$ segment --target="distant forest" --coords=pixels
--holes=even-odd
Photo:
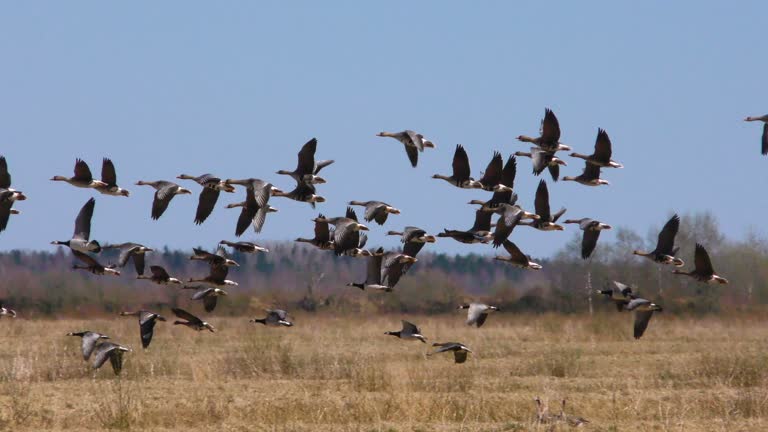
[[[253,313],[264,307],[279,306],[293,310],[371,313],[440,313],[453,311],[460,302],[475,299],[485,300],[512,312],[545,312],[578,313],[612,308],[603,297],[589,293],[616,280],[635,286],[639,294],[656,302],[671,312],[710,313],[760,308],[768,302],[768,240],[757,235],[738,240],[727,240],[720,232],[717,221],[710,213],[684,215],[676,243],[682,248],[677,255],[686,261],[686,269],[693,267],[693,249],[695,241],[705,245],[719,274],[729,279],[730,284],[718,286],[697,283],[689,278],[671,274],[672,267],[657,265],[644,258],[632,255],[634,249],[653,250],[658,230],[666,219],[661,220],[655,232],[643,236],[624,228],[604,232],[591,261],[579,257],[580,237],[575,234],[561,250],[548,259],[533,258],[545,267],[541,271],[521,270],[493,259],[492,255],[452,255],[430,252],[434,245],[427,245],[418,256],[419,260],[391,293],[361,291],[345,284],[365,280],[366,258],[334,257],[331,252],[317,250],[305,244],[283,243],[267,244],[271,252],[253,255],[232,253],[241,266],[230,271],[229,278],[238,282],[240,286],[226,288],[230,295],[219,302],[216,314],[243,315]],[[145,280],[138,280],[130,262],[120,277],[98,276],[71,267],[75,261],[67,248],[49,252],[9,251],[0,254],[0,300],[24,317],[59,316],[86,316],[114,313],[124,309],[142,307],[161,310],[178,305],[189,305],[192,291],[172,286],[159,286]],[[149,264],[161,264],[174,276],[184,279],[206,275],[208,270],[206,263],[188,260],[192,251],[172,251],[167,249],[147,255],[147,274]],[[98,258],[103,263],[117,262],[117,252],[105,251]],[[558,233],[542,233],[542,238]]]

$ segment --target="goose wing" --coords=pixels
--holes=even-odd
[[[768,123],[764,123],[763,130],[761,140],[761,153],[764,155],[768,155]]]
[[[199,200],[196,212],[195,220],[195,224],[202,224],[212,212],[220,194],[220,190],[204,187],[199,196]]]
[[[153,336],[153,330],[155,326],[156,322],[159,317],[158,315],[147,311],[142,311],[139,317],[140,330],[140,334],[143,348],[147,348],[150,344]]]
[[[560,166],[559,164],[549,164],[548,167],[551,177],[554,182],[556,182],[559,180]]]
[[[93,362],[93,368],[96,369],[100,368],[106,361],[110,357],[111,353],[119,347],[119,345],[109,342],[103,342],[98,345],[95,350],[95,354]]]
[[[452,164],[453,174],[453,178],[458,184],[470,178],[470,168],[468,156],[463,146],[459,144],[456,148]]]
[[[653,311],[635,311],[634,330],[634,338],[639,339],[644,333],[648,326],[650,320],[653,314]]]
[[[507,239],[521,219],[523,215],[523,213],[512,206],[506,205],[506,208],[499,218],[494,233],[494,239],[493,244],[494,248],[498,248]]]
[[[596,246],[601,231],[597,230],[584,230],[583,234],[581,254],[582,258],[585,259],[589,258]]]
[[[353,221],[345,221],[337,224],[334,233],[334,250],[337,255],[341,255],[346,251],[352,249],[357,248],[359,244],[359,231],[353,229],[352,226]]]
[[[675,213],[667,222],[662,229],[659,234],[655,253],[656,252],[660,254],[673,255],[674,244],[675,238],[678,232],[680,224],[680,217]]]
[[[501,174],[500,183],[513,189],[516,175],[516,158],[514,155],[510,155],[503,169]]]
[[[418,151],[423,152],[424,148],[423,136],[411,130],[405,130],[404,132],[405,136],[410,143],[410,144],[406,143],[406,146],[411,146],[415,147]]]
[[[561,133],[560,129],[559,122],[553,111],[547,108],[545,111],[545,116],[542,122],[541,133],[542,141],[547,144],[556,145],[559,141]]]
[[[330,241],[330,233],[329,224],[326,222],[315,222],[314,229],[314,235],[315,239],[319,242],[326,243]],[[319,214],[319,218],[324,218],[324,214]]]
[[[157,189],[154,195],[151,217],[155,220],[159,219],[168,207],[176,192],[180,188],[177,184],[170,182],[165,181],[161,182],[158,182]]]
[[[235,233],[237,237],[241,236],[251,224],[254,224],[254,228],[256,228],[255,223],[256,223],[255,218],[260,208],[257,204],[255,197],[253,188],[246,188],[246,200],[244,204],[241,208],[241,212],[238,219]],[[264,218],[262,218],[261,224],[263,227]],[[260,225],[258,229],[260,231],[261,227]]]
[[[332,164],[336,161],[334,160],[320,160],[322,161],[317,161],[315,164],[315,168],[314,173],[315,175],[319,173],[323,168]]]
[[[91,228],[91,221],[95,205],[95,198],[90,198],[81,209],[76,218],[73,239],[89,240]]]
[[[182,309],[178,308],[171,308],[172,312],[179,318],[183,319],[193,324],[202,325],[202,321],[201,319]]]
[[[253,192],[253,198],[260,208],[266,206],[271,196],[273,184],[259,179],[254,179],[251,183],[246,189],[247,194],[249,190]],[[246,201],[248,201],[248,195],[246,195]]]
[[[442,343],[439,348],[434,351],[433,354],[436,354],[449,351],[455,351],[461,349],[461,344],[453,342],[448,342],[446,343]]]
[[[557,220],[568,210],[566,208],[562,208],[552,215],[552,221],[553,223],[558,221]]]
[[[410,162],[412,166],[412,167],[416,167],[418,162],[418,155],[419,151],[417,147],[414,146],[404,145],[405,150]]]
[[[360,233],[359,236],[359,241],[358,248],[362,249],[363,248],[364,248],[367,243],[368,237],[366,234],[362,233]]]
[[[112,161],[108,158],[104,158],[102,165],[101,177],[101,181],[105,183],[110,187],[117,186],[116,170]]]
[[[385,205],[384,203],[376,201],[369,201],[365,204],[365,208],[364,219],[367,221],[371,221],[378,218],[383,209]]]
[[[479,180],[485,190],[492,190],[492,188],[500,183],[504,162],[501,153],[495,151],[491,160],[487,166],[482,178]]]
[[[154,278],[165,280],[166,280],[170,278],[170,276],[166,270],[162,267],[157,265],[152,265],[151,267],[150,265],[150,270]]]
[[[84,360],[88,360],[93,352],[96,345],[102,335],[98,333],[94,332],[85,332],[82,337],[81,346],[83,356]]]
[[[599,161],[606,164],[610,162],[612,154],[612,147],[610,139],[606,131],[602,129],[599,129],[594,148],[594,158]]]
[[[415,257],[425,245],[427,243],[410,241],[403,245],[403,254],[408,256]],[[408,269],[410,266],[410,262],[409,264]]]
[[[551,219],[550,209],[549,202],[549,195],[547,186],[545,181],[543,179],[539,181],[539,185],[537,189],[534,203],[536,214],[539,215],[541,221],[550,221]]]
[[[345,217],[352,220],[356,222],[358,222],[358,219],[355,211],[352,207],[348,206],[346,212]]]
[[[207,296],[202,297],[205,312],[212,312],[216,307],[218,299],[218,296],[211,295],[207,295]]]
[[[260,233],[265,223],[267,214],[269,213],[269,207],[261,207],[256,213],[252,221],[252,224],[256,233]]]
[[[9,200],[5,201],[0,201],[0,232],[4,231],[7,227],[10,218],[13,202]]]
[[[517,263],[526,266],[529,262],[528,257],[522,252],[516,244],[508,240],[503,241],[503,246],[510,256],[512,262]]]
[[[468,352],[463,350],[455,350],[454,353],[454,357],[455,363],[460,364],[466,362],[468,356]]]
[[[302,147],[298,154],[298,161],[296,171],[299,175],[304,175],[313,174],[315,166],[315,159],[314,161],[317,145],[317,138],[313,138],[306,142]]]
[[[490,231],[491,226],[492,212],[484,211],[479,208],[476,212],[475,219],[474,223],[472,227],[469,231],[471,232],[486,231]]]
[[[367,266],[366,284],[372,284],[381,285],[381,274],[383,255],[383,249],[381,246],[372,256],[368,257]]]
[[[697,243],[695,247],[695,255],[694,259],[695,271],[700,274],[704,276],[710,276],[714,274],[714,270],[709,256],[706,250],[702,245]]]
[[[541,149],[531,148],[531,158],[533,166],[533,173],[537,176],[541,174],[547,167],[552,159],[553,154],[549,152],[540,150]]]
[[[120,246],[120,254],[118,258],[118,267],[124,267],[127,263],[133,253],[140,245],[132,243],[126,243]],[[107,247],[103,247],[103,249],[107,249]]]
[[[214,288],[208,287],[210,288],[203,288],[195,292],[191,297],[192,300],[199,300],[204,298],[214,291]]]
[[[76,159],[76,163],[74,169],[74,179],[80,181],[87,182],[91,182],[93,179],[93,177],[89,167],[86,162],[80,159]]]
[[[4,156],[0,156],[0,188],[5,189],[10,188],[11,184],[11,176],[9,173],[6,159]]]
[[[414,324],[408,321],[404,320],[402,320],[402,328],[401,333],[413,335],[414,334],[421,334],[420,329]]]
[[[485,313],[489,306],[483,304],[477,303],[473,303],[469,305],[467,315],[467,325],[472,325],[476,324],[478,328],[483,324],[479,322],[482,315],[488,315]],[[482,321],[484,322],[486,317],[482,317]]]
[[[585,162],[585,168],[582,174],[582,178],[587,181],[592,180],[596,180],[600,178],[601,167],[587,162]]]
[[[89,255],[73,249],[71,251],[74,256],[89,267],[101,267],[101,265],[96,259]]]
[[[212,263],[210,267],[209,280],[217,282],[222,283],[226,278],[228,274],[229,268],[225,265],[216,263]]]

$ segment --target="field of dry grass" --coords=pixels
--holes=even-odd
[[[149,351],[141,351],[136,320],[121,318],[88,321],[3,319],[0,323],[0,430],[66,430],[128,429],[160,431],[219,430],[296,431],[492,431],[549,430],[534,423],[534,397],[540,396],[559,412],[558,399],[568,397],[571,413],[589,418],[588,431],[747,431],[768,430],[768,354],[767,329],[759,320],[679,319],[661,314],[655,317],[642,341],[631,339],[631,316],[615,314],[587,317],[494,315],[481,330],[464,326],[462,314],[433,317],[407,316],[433,341],[461,341],[476,351],[465,364],[454,364],[450,355],[426,357],[428,346],[383,335],[383,331],[399,329],[400,316],[351,317],[347,319],[309,315],[296,315],[294,328],[267,328],[248,323],[248,319],[211,318],[219,333],[197,333],[182,327],[159,322]],[[108,364],[95,373],[81,360],[78,338],[63,336],[68,332],[86,329],[103,332],[135,349],[127,355],[122,377],[116,379]]]

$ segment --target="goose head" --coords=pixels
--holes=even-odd
[[[188,189],[184,188],[179,188],[177,192],[177,194],[192,194],[192,191]]]
[[[387,213],[395,214],[399,214],[401,213],[399,209],[389,206],[388,205],[385,209]]]
[[[307,202],[316,203],[322,203],[326,202],[326,199],[324,197],[317,195],[313,194],[308,197]]]
[[[424,237],[423,235],[422,241],[425,243],[435,243],[436,241],[436,237],[433,235],[425,235]]]
[[[369,231],[369,229],[368,227],[364,225],[359,223],[356,223],[352,225],[353,229],[354,229],[358,231]]]

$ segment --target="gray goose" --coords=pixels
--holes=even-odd
[[[561,411],[560,416],[562,421],[572,427],[580,427],[585,425],[590,422],[583,418],[578,416],[568,415],[565,413],[566,399],[562,399]]]
[[[299,183],[317,184],[326,183],[325,180],[317,175],[321,169],[335,162],[332,160],[327,160],[315,161],[315,155],[317,147],[317,139],[313,138],[304,144],[298,154],[298,160],[297,167],[294,171],[280,170],[276,174],[286,175],[290,176]]]
[[[729,284],[728,280],[716,274],[706,249],[700,244],[696,243],[694,261],[694,269],[688,272],[676,269],[672,271],[674,274],[685,275],[691,277],[700,282],[707,283]]]
[[[662,307],[646,299],[639,298],[635,298],[628,303],[624,308],[628,311],[635,311],[634,328],[634,338],[637,339],[641,338],[648,326],[650,320],[654,312],[662,312]]]
[[[436,243],[436,237],[427,233],[426,231],[420,228],[412,226],[407,226],[402,232],[394,231],[388,231],[386,235],[396,235],[401,236],[401,241],[403,244],[402,254],[415,258],[416,256],[427,243]],[[407,271],[410,267],[408,264],[403,271]]]
[[[183,285],[183,283],[180,279],[170,276],[166,270],[162,267],[158,265],[154,265],[150,267],[151,276],[145,276],[141,274],[137,276],[137,279],[144,279],[149,280],[154,283],[160,285],[165,285],[174,284]]]
[[[513,155],[508,158],[501,172],[499,183],[496,187],[491,199],[487,201],[477,200],[473,200],[469,202],[470,205],[477,204],[481,205],[483,210],[490,211],[502,204],[515,204],[517,197],[513,192],[514,183],[516,175],[516,157]]]
[[[616,281],[612,281],[612,286],[608,289],[600,290],[596,290],[597,293],[605,296],[611,300],[616,306],[619,312],[623,311],[630,302],[638,297],[633,292],[633,291],[631,286]]]
[[[234,266],[239,267],[238,263],[228,257],[223,247],[219,246],[216,251],[216,253],[211,253],[199,248],[193,248],[193,254],[190,258],[190,260],[197,260],[206,262],[211,265],[219,265],[231,267]]]
[[[241,241],[237,242],[233,242],[225,240],[221,240],[219,244],[228,246],[241,253],[250,253],[265,252],[269,252],[269,249],[252,242]]]
[[[545,181],[541,180],[537,189],[534,204],[536,213],[539,217],[539,219],[532,220],[531,222],[522,222],[521,225],[527,225],[542,231],[561,231],[565,229],[560,225],[556,224],[557,220],[566,212],[566,208],[561,208],[557,213],[551,214],[550,210],[548,189]]]
[[[475,212],[475,218],[474,225],[467,231],[444,229],[444,232],[437,234],[437,237],[444,237],[452,238],[457,241],[462,243],[469,244],[482,243],[486,244],[493,240],[493,234],[491,231],[491,220],[493,213],[480,209]]]
[[[11,188],[11,176],[8,170],[7,162],[5,156],[0,156],[0,233],[6,229],[11,214],[18,214],[19,212],[11,207],[17,201],[21,201],[26,200],[27,197],[20,191]]]
[[[192,180],[202,186],[203,188],[200,194],[194,222],[198,225],[203,223],[211,214],[219,197],[221,191],[232,193],[234,192],[234,187],[226,183],[221,179],[210,174],[204,174],[196,177],[185,174],[182,174],[176,177],[179,179]]]
[[[239,283],[226,279],[229,267],[225,265],[215,264],[210,264],[209,269],[209,274],[202,278],[192,278],[188,279],[188,283],[199,283],[208,284],[216,286],[237,286]]]
[[[433,346],[436,347],[440,347],[436,351],[426,354],[429,356],[440,353],[445,352],[453,352],[454,358],[455,363],[460,364],[466,362],[469,353],[473,352],[465,345],[461,343],[457,342],[447,342],[445,343],[434,343]]]
[[[73,265],[73,269],[80,269],[88,271],[96,275],[104,275],[106,274],[114,276],[120,276],[120,271],[115,269],[113,265],[105,266],[99,263],[94,257],[76,250],[72,250],[73,255],[85,265],[79,265],[77,264]]]
[[[191,296],[191,300],[202,300],[206,312],[212,312],[215,308],[218,301],[218,297],[222,296],[226,296],[229,294],[222,289],[213,287],[203,287],[205,288],[200,288]],[[195,287],[183,287],[186,289],[195,289]]]
[[[299,237],[294,241],[308,243],[322,250],[334,250],[334,245],[331,236],[331,232],[327,220],[323,214],[319,214],[318,218],[314,219],[314,237],[310,239]]]
[[[545,151],[554,152],[562,150],[568,151],[572,150],[569,146],[561,144],[559,141],[561,133],[560,129],[559,122],[553,111],[546,107],[545,112],[545,116],[541,123],[540,132],[540,136],[535,138],[523,135],[516,137],[519,141],[533,144]]]
[[[583,218],[581,219],[570,219],[563,222],[566,224],[578,224],[583,233],[581,252],[582,259],[586,259],[590,257],[596,246],[601,230],[609,230],[613,228],[609,225],[590,218]]]
[[[334,253],[339,256],[350,250],[357,248],[360,242],[360,231],[367,231],[370,229],[366,226],[358,223],[355,211],[351,207],[347,207],[346,217],[335,217],[333,218],[319,217],[313,220],[316,222],[327,222],[335,227],[333,237]]]
[[[4,316],[8,316],[12,318],[16,318],[17,314],[16,311],[13,310],[4,306],[3,302],[0,302],[0,319]]]
[[[81,347],[83,358],[86,362],[89,359],[96,346],[97,342],[102,339],[109,339],[109,336],[100,333],[89,331],[83,331],[79,332],[75,332],[67,333],[67,336],[76,336],[82,338],[81,343]]]
[[[313,209],[316,207],[316,203],[322,203],[327,200],[323,197],[316,194],[316,189],[313,184],[300,181],[298,181],[296,186],[291,192],[284,192],[280,190],[273,190],[272,195],[278,197],[284,197],[296,201],[309,203]]]
[[[102,194],[114,196],[122,196],[129,197],[130,193],[129,191],[118,186],[116,172],[113,162],[108,158],[103,158],[101,180],[104,185],[99,185],[94,188]]]
[[[679,230],[680,220],[679,216],[676,214],[669,219],[660,232],[658,236],[656,248],[650,252],[646,252],[638,250],[633,251],[633,254],[645,257],[659,264],[673,265],[677,267],[681,267],[685,264],[683,260],[675,257],[678,250],[674,245],[675,238]]]
[[[423,152],[424,148],[435,148],[436,146],[430,141],[424,138],[424,136],[411,130],[406,130],[399,132],[381,132],[376,135],[380,137],[388,137],[395,138],[404,145],[408,157],[413,167],[416,167],[418,162],[418,156],[419,152]]]
[[[414,324],[405,320],[401,320],[402,325],[402,329],[398,331],[388,331],[383,334],[395,336],[401,339],[406,340],[418,340],[422,342],[422,343],[426,343],[427,339],[424,335],[423,337],[421,330]]]
[[[360,206],[365,207],[364,220],[368,222],[374,221],[380,225],[383,225],[386,221],[389,214],[400,214],[400,210],[386,203],[379,201],[356,201],[354,200],[349,202],[349,205]]]
[[[241,236],[246,230],[248,226],[253,225],[255,233],[260,233],[264,225],[267,213],[274,212],[278,210],[268,205],[268,203],[273,191],[280,191],[270,183],[259,179],[251,178],[242,180],[228,179],[224,183],[241,185],[246,187],[246,201],[235,204],[229,204],[226,208],[242,207],[241,215],[238,220],[235,233],[237,237]]]
[[[495,259],[501,261],[509,263],[514,266],[526,269],[538,270],[543,269],[541,265],[530,260],[530,257],[526,255],[512,242],[508,240],[504,240],[503,246],[510,256],[496,256]]]
[[[467,317],[466,324],[470,326],[475,325],[478,329],[484,324],[487,319],[489,314],[499,310],[499,308],[495,306],[490,306],[486,304],[472,302],[474,303],[459,305],[457,309],[460,310],[467,309]]]
[[[453,159],[452,166],[452,175],[448,176],[437,174],[433,175],[433,179],[442,179],[459,188],[466,189],[478,189],[484,186],[479,182],[470,177],[470,166],[468,156],[463,146],[459,144],[456,148]]]
[[[768,115],[763,115],[761,116],[750,116],[745,118],[745,121],[750,122],[755,121],[759,121],[763,122],[763,130],[761,138],[761,155],[768,155]]]
[[[381,267],[381,280],[382,284],[388,287],[390,292],[394,288],[409,267],[418,260],[416,258],[397,252],[388,252],[383,255]]]
[[[360,283],[348,283],[347,286],[357,287],[362,290],[369,289],[388,291],[392,291],[392,288],[386,285],[382,284],[382,265],[384,252],[382,247],[375,251],[367,257],[366,278],[364,282]]]
[[[143,275],[145,268],[145,254],[153,251],[153,249],[137,243],[128,242],[126,243],[103,246],[103,249],[120,249],[120,254],[118,260],[118,267],[125,267],[129,259],[132,258],[137,275]]]
[[[288,315],[285,310],[277,309],[267,309],[266,312],[267,314],[265,318],[257,319],[250,320],[249,322],[260,323],[266,326],[281,327],[290,327],[294,324],[288,320]]]
[[[98,241],[94,240],[90,240],[91,222],[95,205],[95,198],[90,198],[84,205],[79,212],[76,218],[73,236],[70,240],[62,241],[52,241],[51,244],[65,246],[69,247],[72,251],[76,251],[85,253],[89,252],[98,253],[102,250]]]
[[[123,353],[132,351],[130,348],[110,342],[101,342],[95,349],[95,353],[92,368],[98,369],[109,359],[115,375],[120,375],[123,365]]]
[[[590,155],[585,155],[574,152],[569,155],[572,157],[584,159],[587,163],[606,168],[623,168],[623,165],[611,159],[612,153],[612,145],[609,137],[606,131],[602,129],[598,129],[598,133],[595,144],[593,153]]]
[[[76,163],[74,169],[74,177],[55,176],[50,179],[53,181],[62,181],[70,184],[70,185],[82,188],[91,188],[106,187],[108,186],[104,181],[94,180],[91,172],[86,162],[80,159],[76,159]]]
[[[147,185],[153,187],[156,191],[154,195],[153,203],[151,213],[151,218],[155,220],[159,219],[167,209],[174,196],[182,194],[191,194],[192,192],[188,189],[182,187],[175,183],[168,181],[158,180],[160,181],[139,181],[134,184],[139,185]]]
[[[140,330],[140,335],[142,346],[145,350],[150,345],[153,335],[154,328],[157,321],[161,321],[165,322],[166,318],[156,313],[144,310],[139,310],[134,312],[129,312],[125,311],[120,313],[120,316],[133,316],[138,317],[138,319]]]
[[[511,186],[501,184],[503,166],[504,162],[501,153],[495,151],[491,160],[487,166],[482,178],[479,181],[483,190],[490,191],[494,191],[499,189],[511,191]]]
[[[196,331],[208,330],[211,332],[215,332],[215,328],[210,324],[204,321],[192,314],[180,308],[172,308],[172,312],[179,318],[185,321],[181,321],[177,320],[172,324],[177,325],[182,325],[187,327]]]
[[[365,249],[366,244],[368,239],[367,235],[363,233],[359,234],[359,243],[357,247],[349,250],[345,251],[344,255],[353,257],[358,258],[371,256],[373,254],[369,250]]]
[[[517,205],[502,204],[493,211],[500,215],[497,221],[495,230],[493,236],[493,244],[494,248],[498,248],[511,234],[514,229],[523,218],[530,219],[539,219],[538,215],[527,212]]]
[[[558,181],[559,177],[560,166],[567,166],[567,163],[563,160],[559,158],[552,152],[542,150],[539,148],[534,147],[528,152],[519,151],[514,153],[517,156],[527,157],[532,160],[533,170],[533,174],[537,176],[541,174],[546,169],[548,169],[554,182]]]
[[[578,176],[567,176],[563,177],[563,181],[573,181],[586,186],[590,186],[611,185],[608,181],[600,178],[601,168],[598,166],[585,161],[585,167],[583,172]]]

